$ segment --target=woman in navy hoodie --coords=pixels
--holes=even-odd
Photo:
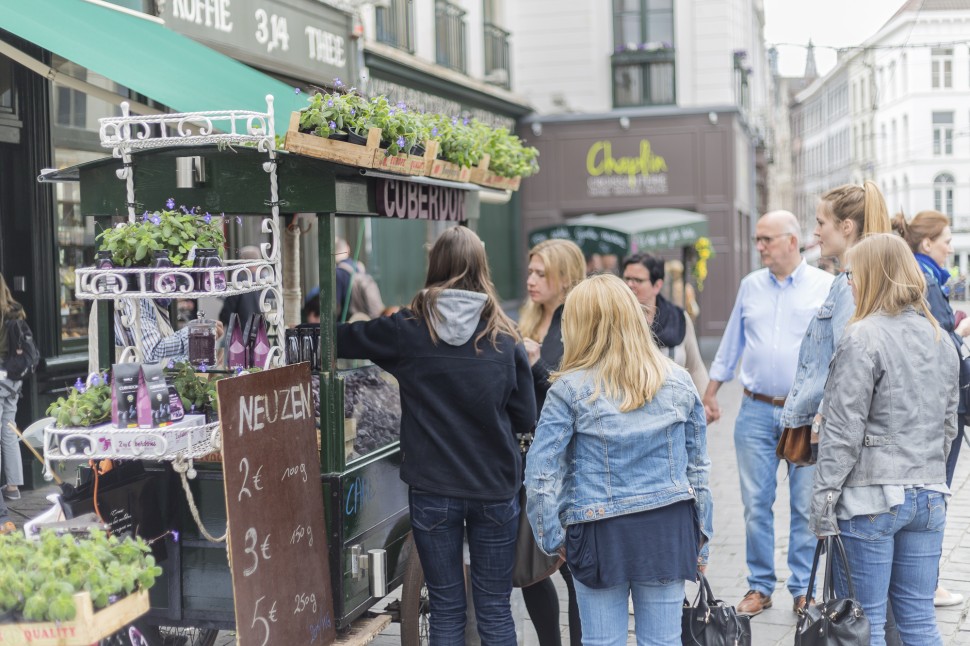
[[[517,493],[521,484],[520,457],[516,434],[531,431],[536,419],[535,395],[529,362],[513,323],[502,311],[493,286],[483,243],[469,228],[455,227],[444,232],[431,249],[426,283],[407,309],[376,320],[337,326],[337,349],[339,357],[371,360],[399,379],[402,408],[401,433],[402,458],[401,477],[410,487],[410,514],[415,543],[424,570],[430,604],[430,636],[432,645],[463,646],[466,609],[462,548],[467,528],[476,619],[482,644],[515,646],[515,628],[509,605],[519,512]]]

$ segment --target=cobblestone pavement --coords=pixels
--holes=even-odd
[[[715,534],[708,576],[717,596],[735,605],[747,590],[744,550],[743,510],[740,497],[733,440],[734,421],[742,397],[740,385],[733,381],[721,388],[722,419],[709,429],[708,440],[712,464],[711,484],[715,502]],[[956,475],[945,537],[941,579],[947,589],[962,593],[967,600],[963,605],[936,611],[946,646],[970,646],[970,621],[967,616],[970,605],[970,448],[965,447]],[[779,484],[776,504],[776,563],[779,582],[774,595],[774,606],[752,620],[753,646],[790,646],[793,642],[795,616],[791,610],[792,600],[783,583],[788,575],[786,563],[788,515],[788,494],[783,472],[779,471]],[[18,525],[49,507],[41,492],[24,492],[23,500],[8,503]],[[513,600],[520,645],[535,646],[538,642],[517,590]],[[392,624],[372,643],[376,646],[390,646],[401,643],[398,624]],[[217,646],[227,646],[236,642],[231,633],[223,632]],[[568,644],[567,615],[561,612],[563,644]],[[554,576],[562,601],[566,598],[561,576]],[[375,611],[384,608],[386,600],[375,605]]]

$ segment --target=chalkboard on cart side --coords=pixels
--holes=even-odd
[[[230,558],[238,644],[242,646],[270,646],[282,644],[330,645],[336,638],[326,532],[309,363],[304,363],[218,381],[217,385],[223,440],[223,466],[228,518]]]

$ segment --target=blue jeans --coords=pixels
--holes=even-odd
[[[779,460],[774,452],[782,431],[781,420],[783,408],[744,396],[736,423],[734,436],[745,522],[748,587],[769,596],[773,593],[776,581],[774,558],[774,519],[773,506],[776,497],[777,475]],[[808,529],[808,520],[814,467],[788,467],[790,494],[790,524],[788,554],[788,565],[791,571],[787,586],[793,597],[806,594],[817,539]]]
[[[685,582],[681,580],[665,580],[639,583],[635,582],[602,589],[591,588],[574,579],[582,627],[582,646],[625,646],[627,642],[628,614],[628,600],[632,590],[637,646],[668,646],[681,643],[681,620],[685,591]]]
[[[907,646],[942,646],[943,642],[937,626],[933,600],[938,578],[938,568],[946,520],[946,499],[941,493],[922,489],[907,489],[904,503],[894,507],[888,512],[873,516],[858,516],[838,522],[848,559],[856,596],[871,624],[871,646],[884,646],[887,597],[890,601],[900,637]],[[844,569],[839,558],[834,558],[836,593],[841,597],[848,592]]]
[[[515,624],[511,613],[510,599],[520,505],[516,496],[509,500],[483,501],[442,496],[411,489],[409,494],[411,524],[416,547],[424,571],[430,606],[430,642],[432,646],[465,646],[466,601],[463,556],[463,543],[466,532],[469,547],[471,583],[479,636],[483,644],[502,646],[516,646]]]

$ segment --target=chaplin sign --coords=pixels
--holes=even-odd
[[[349,75],[351,15],[322,3],[305,0],[167,0],[159,3],[161,16],[170,28],[218,49],[239,60],[312,82],[328,83],[336,77],[347,79]]]
[[[595,141],[586,152],[587,196],[594,197],[652,195],[663,195],[669,192],[667,178],[668,165],[665,159],[653,151],[650,140],[644,138],[639,141],[639,145],[635,155],[625,155],[614,149],[614,142],[607,140]],[[627,149],[626,142],[617,142],[616,149]]]

